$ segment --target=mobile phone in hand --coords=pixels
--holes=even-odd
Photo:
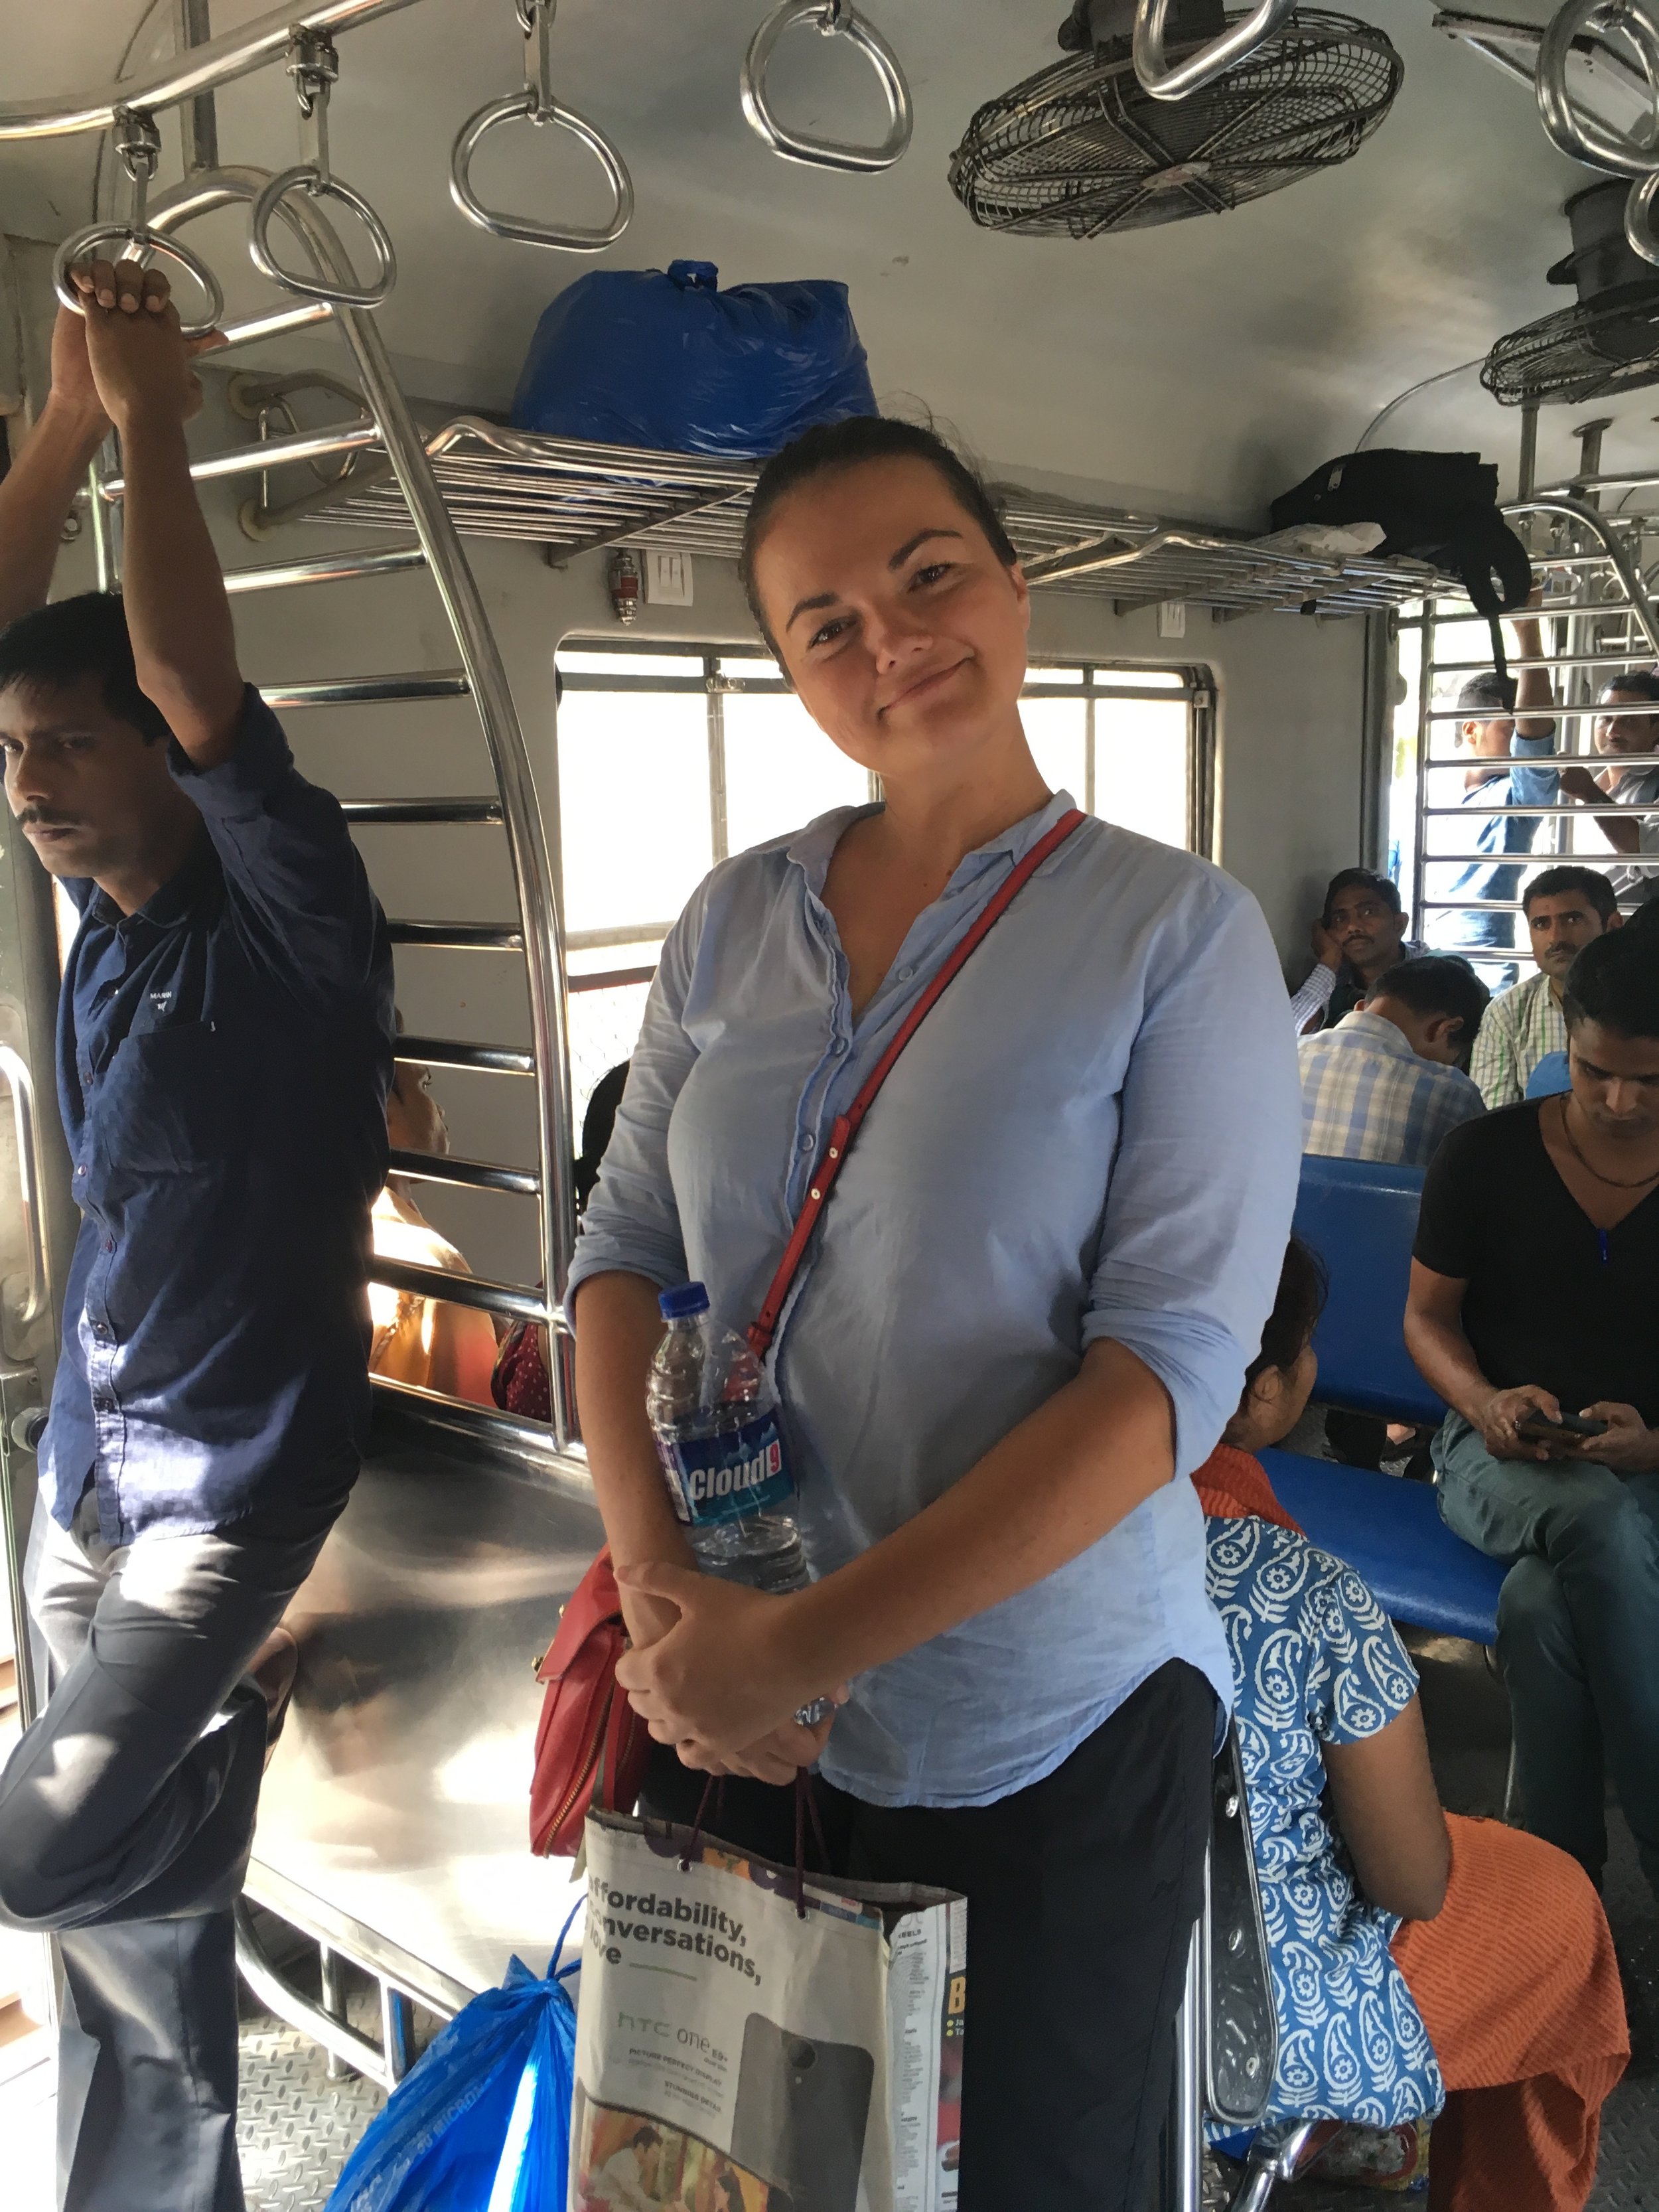
[[[1527,1441],[1546,1443],[1597,1437],[1606,1432],[1608,1424],[1602,1420],[1564,1413],[1559,1421],[1551,1421],[1540,1413],[1535,1413],[1516,1422],[1516,1433]]]

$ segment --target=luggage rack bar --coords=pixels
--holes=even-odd
[[[222,327],[222,346],[215,349],[221,352],[330,320],[333,311],[331,303],[320,301],[302,301],[289,307],[249,317],[239,322],[228,322]]]
[[[476,1044],[459,1041],[404,1035],[398,1038],[394,1055],[398,1062],[418,1066],[450,1067],[483,1073],[534,1076],[537,1072],[534,1052],[529,1048]]]
[[[425,554],[416,544],[372,551],[367,550],[294,561],[258,565],[228,572],[224,578],[227,592],[233,595],[346,580],[368,575],[395,573],[425,566]]]
[[[465,1441],[505,1450],[518,1463],[574,1499],[591,1507],[594,1497],[586,1463],[586,1448],[575,1438],[562,1450],[556,1448],[547,1425],[469,1401],[453,1399],[415,1385],[378,1376],[372,1377],[377,1413],[384,1412],[395,1419],[411,1415],[423,1431],[436,1427]]]
[[[409,1179],[531,1196],[539,1196],[541,1181],[532,1171],[447,1155],[429,1154],[392,1148],[389,1155],[389,1173]]]
[[[373,420],[313,432],[305,432],[223,451],[191,463],[190,473],[193,482],[212,481],[249,473],[260,473],[282,462],[309,461],[381,445],[380,428]],[[125,477],[118,476],[105,480],[101,488],[106,502],[117,503],[125,496]]]
[[[552,1318],[546,1299],[541,1295],[491,1279],[413,1263],[376,1258],[369,1268],[369,1281],[391,1288],[504,1316],[507,1318],[550,1325]]]
[[[473,951],[523,951],[526,944],[521,926],[487,925],[459,922],[398,920],[388,922],[388,933],[392,944]]]
[[[283,58],[295,33],[304,28],[337,33],[410,4],[410,0],[301,0],[299,6],[271,11],[235,30],[190,47],[142,75],[109,83],[85,94],[0,105],[0,142],[72,134],[108,127],[120,106],[154,111],[192,99]]]
[[[652,452],[510,430],[474,416],[459,416],[429,436],[425,445],[441,493],[459,531],[543,544],[560,563],[600,546],[628,540],[672,544],[725,559],[737,555],[758,464]],[[994,487],[1006,526],[1035,584],[1108,595],[1130,605],[1180,598],[1231,612],[1316,606],[1323,612],[1346,613],[1392,605],[1432,592],[1449,597],[1462,587],[1422,563],[1370,559],[1328,561],[1214,532],[1174,526],[1151,516],[1066,501],[1007,483]],[[337,496],[308,502],[306,520],[404,527],[407,515],[394,484],[344,480]],[[289,440],[276,439],[251,449],[247,466],[272,466],[295,457]]]
[[[389,823],[500,823],[503,817],[499,799],[484,797],[453,799],[367,799],[339,801],[343,813],[352,822]]]
[[[272,708],[286,710],[313,707],[413,702],[469,696],[471,687],[465,671],[457,669],[388,674],[356,678],[314,679],[280,685],[261,684],[256,687]]]

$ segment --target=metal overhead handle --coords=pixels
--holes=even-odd
[[[526,42],[525,89],[481,108],[463,125],[452,149],[450,190],[454,206],[474,225],[495,237],[573,252],[599,252],[620,238],[631,220],[635,204],[631,179],[619,153],[592,124],[556,101],[552,89],[551,35],[557,0],[516,0],[515,10]],[[527,216],[501,214],[484,206],[472,188],[469,169],[478,145],[487,133],[502,123],[522,119],[538,128],[549,125],[569,133],[593,154],[604,171],[615,203],[609,219],[596,227],[555,226]]]
[[[1538,103],[1546,132],[1558,149],[1576,161],[1619,174],[1642,177],[1659,165],[1659,117],[1651,109],[1643,137],[1620,131],[1576,105],[1568,92],[1565,72],[1576,41],[1592,33],[1601,40],[1620,35],[1637,55],[1654,101],[1659,104],[1659,21],[1644,0],[1566,0],[1544,31],[1540,45],[1535,81]]]
[[[43,1237],[33,1087],[27,1065],[14,1048],[0,1044],[0,1075],[9,1085],[12,1096],[22,1217],[27,1255],[27,1285],[22,1301],[12,1317],[21,1326],[33,1322],[45,1310],[47,1294],[46,1259]]]
[[[1659,266],[1659,238],[1656,238],[1653,228],[1653,204],[1659,192],[1659,170],[1655,170],[1633,183],[1626,200],[1625,213],[1625,235],[1629,246],[1638,257]]]
[[[375,307],[387,299],[398,279],[395,251],[384,223],[363,197],[331,173],[326,115],[331,88],[338,76],[338,56],[331,40],[319,32],[304,31],[295,36],[289,46],[287,70],[295,82],[301,122],[301,163],[273,176],[252,205],[249,246],[251,258],[260,272],[289,292],[337,307]],[[363,224],[378,259],[378,272],[370,282],[356,281],[356,270],[328,276],[296,275],[276,260],[270,240],[270,225],[283,201],[296,189],[313,199],[331,198],[349,208]]]
[[[118,243],[123,250],[118,257],[147,266],[157,257],[173,264],[195,280],[204,294],[205,315],[181,325],[185,337],[201,337],[213,329],[223,314],[222,289],[213,271],[191,249],[155,234],[147,220],[148,191],[159,163],[161,138],[152,116],[140,110],[121,109],[115,114],[113,143],[131,187],[126,222],[97,222],[71,234],[58,247],[53,264],[54,288],[58,300],[72,312],[85,316],[85,301],[70,280],[70,270],[104,246]]]
[[[1253,11],[1174,65],[1166,60],[1165,44],[1171,0],[1138,0],[1132,36],[1133,63],[1139,82],[1154,98],[1174,102],[1206,87],[1252,53],[1292,15],[1297,0],[1261,0]]]
[[[874,26],[858,14],[851,0],[783,0],[757,28],[744,61],[739,88],[744,114],[754,131],[780,157],[805,165],[856,173],[871,173],[892,167],[906,151],[913,133],[914,118],[908,85],[896,56]],[[797,24],[811,24],[824,37],[843,36],[872,64],[887,102],[890,124],[886,137],[877,147],[861,147],[811,137],[788,129],[773,114],[766,91],[766,75],[780,38]]]

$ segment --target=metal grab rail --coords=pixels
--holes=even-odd
[[[0,142],[68,135],[109,127],[124,106],[153,112],[180,104],[263,67],[283,52],[298,31],[349,28],[412,3],[410,0],[312,0],[312,3],[274,10],[234,31],[184,50],[137,77],[110,83],[78,96],[52,95],[35,100],[0,104]]]
[[[1132,33],[1132,57],[1137,79],[1151,96],[1176,102],[1211,84],[1261,46],[1292,14],[1297,0],[1260,0],[1252,12],[1178,63],[1171,64],[1166,59],[1165,41],[1171,0],[1139,0]]]
[[[1659,659],[1659,625],[1641,576],[1601,514],[1583,501],[1565,496],[1539,495],[1504,504],[1500,512],[1508,519],[1528,514],[1555,514],[1576,522],[1596,540],[1626,594],[1631,611],[1656,659]],[[1547,556],[1540,556],[1540,565],[1547,565]]]
[[[451,150],[450,196],[459,211],[478,228],[501,239],[574,252],[599,252],[615,242],[629,225],[635,207],[630,174],[617,151],[593,124],[556,101],[552,89],[551,35],[557,0],[515,0],[515,11],[526,40],[526,58],[524,90],[481,107],[462,126]],[[593,227],[556,226],[528,217],[502,215],[484,206],[473,191],[469,171],[478,144],[492,129],[516,118],[565,131],[592,151],[605,173],[615,202],[608,222]]]
[[[522,920],[532,1053],[406,1037],[399,1041],[397,1057],[505,1073],[538,1074],[538,1259],[545,1292],[539,1302],[521,1292],[526,1318],[557,1307],[563,1295],[574,1238],[572,1121],[564,1048],[564,953],[545,826],[513,697],[476,582],[372,314],[345,305],[335,314],[453,632],[495,770]],[[154,216],[158,228],[169,230],[228,204],[252,203],[271,181],[268,173],[251,167],[222,168],[198,173],[162,197]],[[346,265],[343,252],[318,203],[301,193],[281,202],[283,217],[302,239],[323,276],[337,276]],[[574,1441],[574,1419],[567,1362],[556,1351],[549,1365],[554,1444],[562,1451]],[[465,1300],[457,1276],[434,1294]]]
[[[1637,54],[1650,89],[1659,99],[1659,23],[1643,0],[1565,0],[1541,34],[1535,79],[1538,104],[1545,131],[1557,148],[1574,160],[1620,174],[1642,177],[1659,164],[1659,147],[1653,127],[1644,140],[1618,130],[1574,105],[1565,82],[1566,64],[1576,41],[1592,31],[1602,39],[1621,33]]]
[[[84,317],[86,303],[70,279],[70,269],[94,254],[96,248],[119,241],[124,250],[120,257],[146,265],[156,255],[171,261],[195,280],[204,295],[206,314],[181,326],[186,337],[202,337],[213,329],[224,313],[224,295],[215,273],[190,249],[156,236],[147,221],[148,191],[159,163],[161,137],[153,118],[147,112],[122,108],[114,121],[114,146],[131,187],[126,222],[96,222],[73,233],[58,247],[53,264],[53,287],[62,305]]]
[[[405,2038],[397,2031],[404,2024],[396,2008],[387,2005],[388,1989],[381,1983],[384,2042],[378,2045],[289,1983],[264,1951],[246,1899],[239,1896],[233,1907],[236,1962],[243,1978],[274,2015],[302,2033],[352,2069],[390,2092],[396,2087],[408,2065]]]
[[[1653,224],[1653,207],[1656,193],[1659,191],[1659,170],[1653,171],[1633,184],[1626,201],[1624,224],[1626,240],[1636,255],[1659,266],[1659,240],[1655,237]]]
[[[0,1045],[0,1077],[9,1084],[12,1096],[21,1208],[27,1255],[27,1288],[13,1319],[21,1326],[33,1322],[45,1309],[47,1297],[47,1269],[43,1233],[38,1165],[38,1149],[33,1086],[27,1064],[11,1047]]]
[[[805,165],[856,173],[872,173],[892,167],[908,149],[915,126],[908,84],[896,54],[873,25],[857,13],[850,0],[783,0],[759,26],[749,47],[740,75],[739,89],[744,115],[758,136],[781,158]],[[773,113],[766,93],[766,74],[777,44],[785,33],[800,22],[811,24],[825,37],[843,36],[871,61],[887,100],[890,122],[885,138],[876,147],[860,147],[835,141],[817,139],[786,127]]]
[[[295,83],[300,117],[301,163],[273,176],[253,202],[250,219],[249,251],[255,267],[272,282],[301,297],[337,307],[376,307],[388,297],[398,279],[395,251],[384,223],[362,196],[331,175],[326,119],[331,87],[338,76],[338,53],[323,33],[308,30],[297,35],[289,48],[286,69]],[[278,263],[270,244],[270,224],[288,196],[298,191],[312,199],[332,198],[349,208],[363,224],[380,264],[374,279],[362,283],[341,252],[333,271],[325,277],[298,276]]]

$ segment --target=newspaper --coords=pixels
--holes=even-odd
[[[794,1872],[702,1840],[688,1865],[689,1834],[609,1814],[592,1814],[586,1828],[589,1890],[578,2014],[569,2212],[955,2212],[966,1994],[966,1900],[920,1886],[805,1880],[799,1917]]]

